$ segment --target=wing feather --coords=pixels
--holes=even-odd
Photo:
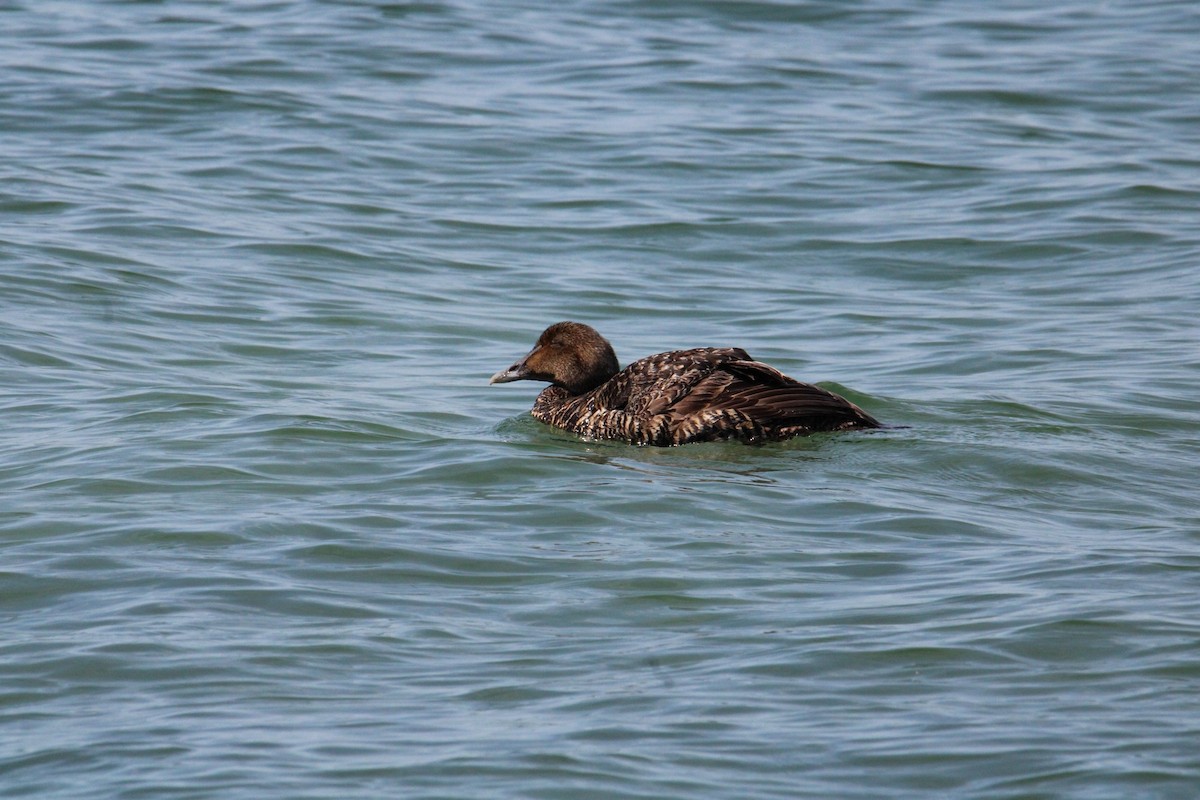
[[[879,424],[861,409],[843,398],[819,387],[797,381],[762,363],[748,360],[737,360],[722,365],[697,383],[665,412],[672,420],[671,427],[683,441],[691,441],[711,430],[712,438],[743,437],[752,427],[756,432],[753,438],[775,439],[793,435],[798,432],[826,431],[849,427],[874,427]]]
[[[533,415],[539,420],[593,439],[616,439],[638,444],[667,445],[734,438],[749,442],[775,440],[818,431],[876,427],[880,424],[864,411],[843,398],[814,385],[801,383],[764,364],[752,360],[739,348],[702,348],[658,354],[639,360],[590,393],[574,396],[556,385],[543,390],[534,406]]]

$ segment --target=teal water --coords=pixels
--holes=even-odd
[[[0,1],[0,793],[7,798],[1195,798],[1200,790],[1200,409],[1200,10],[1192,3],[703,2],[92,2]],[[533,384],[486,385],[557,319],[585,320],[611,338],[622,361],[681,346],[739,346],[790,374],[840,391],[894,428],[753,447],[714,444],[655,450],[580,441],[532,421]]]

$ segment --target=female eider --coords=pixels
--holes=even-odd
[[[704,348],[667,352],[643,358],[621,370],[611,344],[589,325],[561,321],[544,330],[528,356],[490,378],[491,384],[525,380],[545,381],[551,384],[538,395],[531,413],[535,419],[591,439],[615,439],[638,445],[670,446],[696,442],[733,439],[749,443],[780,440],[816,432],[880,427],[880,423],[853,403],[824,389],[797,381],[758,361],[739,348]]]

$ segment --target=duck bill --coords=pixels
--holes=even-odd
[[[506,370],[499,371],[491,377],[489,384],[504,383],[528,379],[534,379],[535,377],[530,369],[527,365],[528,361],[539,348],[535,347],[533,350]]]
[[[506,370],[503,370],[490,377],[489,384],[506,383],[530,378],[529,370],[525,367],[524,362],[518,362]]]

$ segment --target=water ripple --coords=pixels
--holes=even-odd
[[[0,675],[0,776],[12,797],[96,797],[433,797],[1190,797],[1197,783],[1196,530],[1198,219],[1195,213],[1197,17],[1169,4],[956,7],[798,2],[514,3],[499,14],[476,3],[67,3],[3,5],[0,224],[0,497]],[[732,346],[847,396],[890,424],[881,430],[748,447],[716,443],[668,450],[580,440],[531,420],[534,385],[486,386],[550,321],[590,321],[611,338],[622,361],[683,346]]]

